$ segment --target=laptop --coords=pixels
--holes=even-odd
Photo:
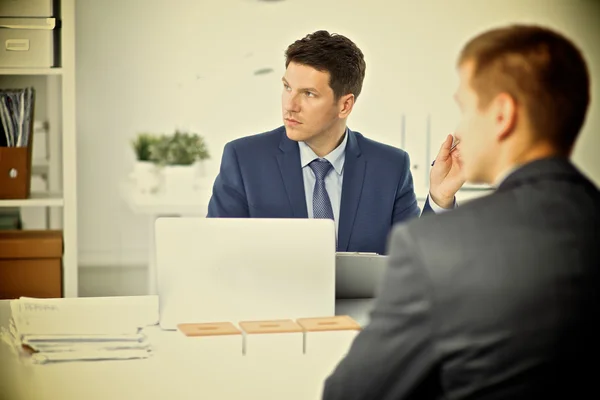
[[[335,227],[333,221],[322,219],[266,219],[179,217],[160,217],[155,222],[156,277],[159,300],[159,323],[162,329],[173,330],[180,323],[192,323],[252,320],[289,319],[335,315]]]
[[[341,252],[336,254],[336,299],[359,299],[372,298],[376,297],[380,283],[383,279],[387,266],[387,256],[374,253],[351,253]]]

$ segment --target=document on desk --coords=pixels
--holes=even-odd
[[[28,298],[24,297],[10,302],[12,315],[18,332],[23,335],[34,334],[75,334],[79,335],[94,334],[127,334],[136,333],[139,328],[158,323],[158,296],[132,296],[126,297],[70,298],[46,299]]]
[[[10,302],[12,316],[9,330],[2,333],[4,341],[11,343],[17,348],[27,350],[33,362],[39,363],[62,361],[98,360],[144,358],[150,356],[151,350],[150,344],[141,330],[146,326],[158,324],[158,296],[135,296],[130,297],[79,298],[67,299],[47,299],[21,298]]]

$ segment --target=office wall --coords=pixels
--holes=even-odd
[[[280,78],[284,71],[283,52],[288,44],[314,30],[324,29],[348,35],[364,50],[367,63],[367,77],[349,124],[369,137],[406,149],[411,154],[418,194],[426,194],[427,164],[435,154],[443,137],[455,128],[457,110],[451,99],[457,81],[454,68],[455,57],[465,40],[483,29],[511,22],[539,22],[559,28],[575,39],[587,54],[594,80],[600,80],[599,15],[599,2],[590,0],[490,0],[421,1],[403,0],[288,0],[273,2],[253,0],[77,0],[77,105],[80,254],[83,265],[111,265],[142,264],[146,261],[147,221],[142,217],[133,215],[120,197],[119,185],[131,168],[134,160],[129,141],[140,131],[171,132],[176,128],[192,129],[206,136],[213,158],[206,171],[212,178],[216,173],[223,146],[228,141],[241,136],[267,131],[280,125]],[[600,124],[597,104],[598,85],[594,82],[591,112],[575,154],[575,161],[600,185],[600,163],[595,153],[600,147]],[[402,114],[406,116],[406,140],[402,143],[400,131]],[[431,116],[431,140],[425,134],[427,114]],[[273,74],[253,75],[260,68],[273,68]]]

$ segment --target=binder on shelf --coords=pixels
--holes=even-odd
[[[33,132],[33,127],[35,92],[34,88],[30,87],[22,89],[0,89],[0,199],[25,199],[30,197],[32,160]]]

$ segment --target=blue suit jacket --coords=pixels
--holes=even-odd
[[[402,150],[367,139],[362,134],[348,130],[348,139],[346,148],[338,233],[338,251],[386,253],[388,236],[394,224],[408,220],[421,214],[414,191],[408,154]],[[272,131],[238,139],[225,144],[219,173],[215,181],[207,217],[268,218],[308,218],[302,171],[298,143],[288,138],[284,127],[280,127]]]

